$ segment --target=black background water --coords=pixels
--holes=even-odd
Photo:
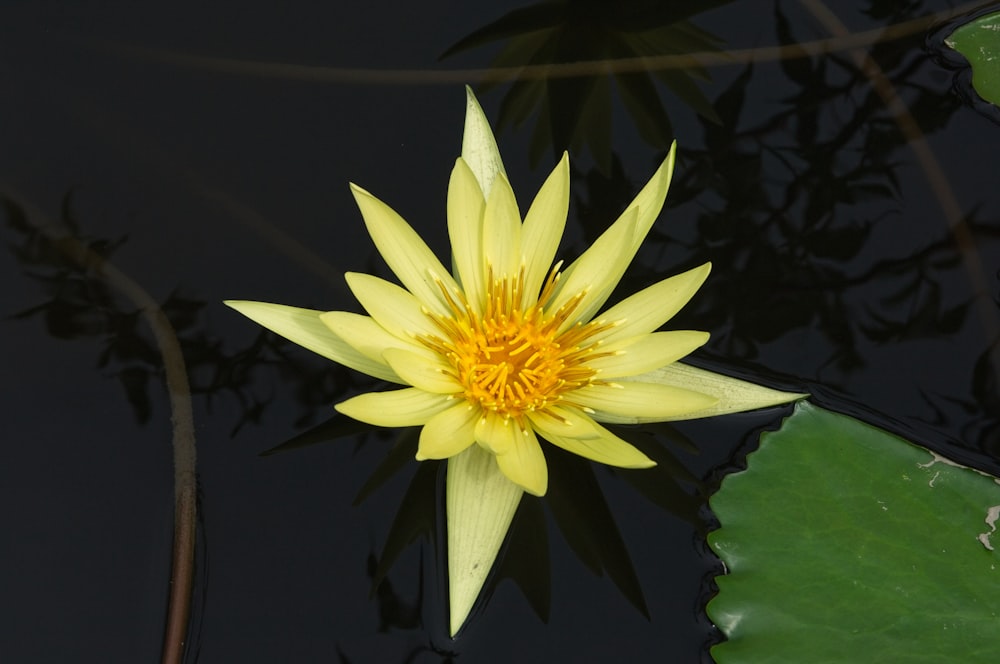
[[[459,152],[465,100],[461,76],[424,76],[414,71],[488,67],[499,46],[477,47],[438,61],[445,49],[514,7],[488,10],[466,3],[135,3],[6,2],[0,9],[0,174],[5,220],[0,333],[5,350],[2,494],[5,498],[0,659],[13,662],[138,662],[158,658],[165,610],[172,524],[171,419],[152,337],[128,300],[67,262],[33,229],[44,223],[66,223],[163,304],[182,340],[195,394],[201,522],[191,662],[509,662],[698,661],[715,634],[701,612],[718,565],[702,544],[709,514],[698,527],[651,503],[610,470],[595,469],[648,606],[648,621],[609,580],[588,570],[549,522],[552,599],[548,625],[538,618],[514,583],[503,581],[457,642],[445,638],[442,580],[433,543],[425,539],[403,551],[378,595],[371,596],[371,570],[416,467],[414,461],[355,508],[354,497],[397,439],[394,432],[373,432],[268,456],[259,455],[329,417],[332,403],[377,384],[266,335],[220,303],[225,298],[257,299],[315,308],[357,310],[340,276],[346,269],[384,273],[346,186],[353,180],[403,213],[440,255],[446,256],[444,209],[448,173]],[[960,206],[972,246],[959,251],[934,191],[881,101],[844,52],[820,58],[710,66],[711,80],[699,84],[723,121],[713,125],[669,92],[661,96],[683,152],[665,211],[623,285],[625,293],[704,260],[714,261],[713,277],[676,324],[713,332],[700,362],[784,387],[809,389],[827,407],[853,413],[995,473],[1000,452],[995,364],[1000,224],[996,168],[1000,127],[966,104],[953,88],[954,73],[931,56],[922,31],[877,45],[873,52],[920,124]],[[580,124],[586,135],[611,126],[610,153],[575,149],[570,229],[559,256],[573,257],[619,212],[661,159],[663,137],[640,128],[616,91],[610,109]],[[720,6],[692,19],[734,50],[829,37],[827,29],[799,3],[745,2]],[[761,427],[778,425],[782,410],[678,426],[700,452],[683,449],[662,429],[648,430],[695,479],[735,463]],[[519,204],[526,205],[555,161],[549,146],[530,160],[534,114],[523,125],[497,132]],[[949,8],[949,3],[861,3],[833,8],[853,33],[876,29]],[[269,73],[260,62],[328,67],[324,80],[287,70]],[[502,88],[479,95],[492,122],[502,117]],[[238,69],[219,59],[257,63]]]

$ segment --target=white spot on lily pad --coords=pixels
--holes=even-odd
[[[985,520],[990,529],[989,531],[979,534],[977,538],[987,550],[993,551],[994,548],[990,541],[991,534],[997,531],[996,523],[1000,515],[1000,505],[994,505],[989,508]]]

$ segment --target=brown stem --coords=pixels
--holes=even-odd
[[[82,243],[61,227],[48,223],[37,209],[9,192],[2,192],[5,197],[16,201],[26,212],[26,219],[84,272],[90,272],[103,279],[137,306],[151,328],[163,360],[173,429],[175,514],[171,577],[166,626],[161,661],[165,664],[180,664],[183,658],[189,620],[194,568],[194,550],[196,530],[196,452],[191,394],[180,343],[172,326],[157,302],[141,286],[103,257]]]

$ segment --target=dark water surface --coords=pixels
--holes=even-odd
[[[505,579],[456,642],[446,637],[441,566],[432,534],[403,549],[376,593],[371,582],[400,505],[421,505],[432,523],[438,468],[409,462],[355,508],[355,497],[394,447],[412,445],[412,436],[373,430],[268,456],[260,455],[331,417],[331,404],[377,384],[275,338],[220,304],[226,298],[256,299],[320,309],[358,310],[341,278],[346,269],[385,274],[346,186],[355,181],[392,205],[445,257],[445,186],[460,145],[464,108],[463,76],[414,73],[488,67],[505,43],[473,43],[439,61],[445,50],[517,6],[484,11],[472,3],[249,3],[8,2],[0,10],[0,193],[3,197],[2,318],[5,459],[0,476],[8,511],[2,542],[0,657],[4,662],[145,662],[159,659],[168,589],[173,513],[171,427],[160,356],[136,305],[93,272],[81,271],[38,229],[61,224],[159,301],[179,334],[192,385],[200,485],[198,571],[189,662],[698,662],[717,635],[701,612],[719,563],[705,550],[703,493],[783,410],[624,432],[661,456],[659,486],[646,492],[623,473],[569,463],[562,472],[568,487],[598,478],[599,489],[530,504],[517,519],[519,563],[549,579],[528,587],[535,604]],[[525,206],[567,143],[574,169],[570,225],[559,256],[572,258],[619,213],[677,137],[682,151],[665,211],[621,287],[624,293],[710,259],[714,274],[675,324],[713,333],[697,362],[782,387],[809,390],[826,407],[855,414],[993,473],[1000,468],[998,269],[1000,265],[1000,126],[963,102],[924,27],[868,47],[923,133],[906,135],[847,52],[749,64],[742,55],[706,67],[710,82],[678,75],[656,87],[641,74],[624,74],[610,96],[578,96],[594,79],[560,79],[545,89],[553,130],[537,132],[538,107],[500,87],[478,90],[499,141],[520,205]],[[830,37],[814,3],[717,2],[691,21],[719,39],[674,24],[676,9],[583,2],[561,17],[562,37],[542,49],[552,58],[584,61],[689,44],[745,49]],[[833,8],[852,33],[876,30],[952,8],[952,2],[873,2]],[[534,13],[514,22],[521,53],[540,36]],[[932,184],[910,144],[924,142],[943,175]],[[565,530],[552,517],[578,513],[597,531]],[[266,62],[328,67],[324,70],[265,67]],[[951,194],[958,205],[950,223],[942,204]]]

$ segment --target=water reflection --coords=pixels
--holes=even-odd
[[[543,506],[550,512],[562,536],[582,564],[597,576],[607,575],[633,607],[649,619],[641,582],[632,564],[626,545],[590,462],[556,448],[546,447],[546,458],[550,472],[549,490],[543,498],[522,500],[499,565],[490,584],[484,590],[483,601],[492,594],[494,584],[505,577],[516,584],[541,620],[548,621],[551,599],[549,552]],[[650,502],[702,532],[706,527],[699,511],[705,506],[705,485],[661,441],[668,440],[679,444],[689,453],[697,453],[697,447],[667,423],[642,427],[611,427],[618,434],[658,463],[654,468],[637,471],[606,469],[631,485]],[[432,546],[440,568],[445,560],[444,542],[443,479],[445,464],[437,461],[420,462],[404,493],[379,555],[369,558],[373,595],[392,594],[391,587],[383,587],[391,570],[406,549],[421,541]],[[399,472],[410,468],[417,449],[419,427],[404,429],[360,489],[353,504],[361,504]],[[373,444],[363,432],[375,429],[339,414],[263,454],[270,455],[353,437],[358,445]],[[408,571],[419,576],[420,569]]]
[[[983,256],[985,295],[969,285],[962,251],[944,222],[898,126],[867,78],[845,54],[815,55],[712,71],[713,84],[697,83],[715,112],[699,115],[672,95],[650,99],[647,87],[664,84],[653,71],[574,83],[515,82],[499,108],[509,126],[535,123],[530,155],[544,164],[549,148],[592,151],[596,167],[574,157],[573,209],[582,241],[591,241],[634,194],[629,161],[653,162],[681,116],[700,133],[682,137],[682,157],[663,218],[620,288],[635,291],[669,268],[683,269],[709,257],[718,267],[703,297],[677,323],[714,331],[708,359],[758,372],[762,366],[826,388],[811,388],[830,404],[867,403],[866,419],[882,424],[900,420],[899,429],[949,452],[1000,457],[1000,391],[996,370],[1000,337],[983,333],[979,303],[997,309],[997,205],[986,163],[973,163],[996,144],[996,129],[967,112],[923,52],[921,34],[899,35],[873,46],[873,55],[945,164],[976,252]],[[297,486],[320,441],[360,447],[377,436],[368,428],[336,417],[291,440],[254,476],[236,450],[274,446],[262,424],[270,413],[284,429],[313,426],[336,400],[373,387],[350,372],[312,360],[273,335],[262,333],[237,348],[222,342],[235,336],[209,314],[220,295],[209,286],[220,274],[209,270],[191,277],[201,287],[178,287],[159,303],[177,329],[205,423],[232,416],[222,428],[242,435],[235,446],[215,445],[215,454],[226,457],[208,476],[209,495],[239,495],[249,514],[224,512],[250,530],[274,525],[259,515],[258,495],[275,500],[285,492],[241,481],[240,473]],[[497,581],[511,578],[543,621],[560,605],[551,581],[568,548],[587,568],[610,577],[633,615],[652,614],[656,633],[671,626],[660,595],[673,591],[672,581],[658,585],[640,563],[647,542],[610,517],[608,493],[627,483],[647,499],[631,506],[671,514],[701,533],[705,469],[726,462],[734,445],[700,434],[687,441],[669,426],[615,430],[659,463],[654,473],[617,472],[611,484],[587,465],[553,452],[551,502],[523,501]],[[133,307],[68,263],[26,223],[26,210],[8,197],[2,204],[10,254],[39,301],[7,312],[21,318],[7,325],[16,335],[35,336],[30,321],[42,321],[47,339],[33,340],[42,350],[52,339],[93,341],[79,352],[120,385],[135,421],[158,427],[165,404],[157,394],[163,366]],[[398,647],[396,662],[428,653],[428,621],[416,608],[434,600],[422,555],[440,541],[440,467],[413,463],[413,431],[391,444],[357,492],[358,500],[393,522],[380,545],[367,550],[368,531],[358,536],[369,565],[346,569],[370,576],[376,604],[344,608],[344,613],[374,613],[376,626],[426,643]],[[315,185],[315,166],[295,171],[284,153],[271,155],[261,146],[262,161],[205,159],[204,173],[224,162],[236,181],[267,177],[276,198],[293,199],[311,186],[323,193],[308,205],[327,205],[328,173]],[[841,18],[874,30],[918,18],[939,4],[872,2]],[[60,163],[65,146],[36,142],[29,161],[3,155],[4,174],[33,173],[46,180],[41,190],[65,191],[75,176],[38,175],[37,162]],[[220,613],[251,622],[253,613],[239,614],[243,596],[234,592],[207,604],[206,653],[241,646],[220,627]],[[795,3],[780,3],[769,13],[779,45],[815,37]],[[114,75],[121,63],[87,60],[76,51],[56,50],[38,62],[74,57],[109,77],[107,107],[116,108],[133,73]],[[232,109],[214,97],[227,119],[252,114],[256,93],[215,73],[206,82],[234,97]],[[143,77],[168,91],[158,102],[171,114],[170,96],[188,105],[196,93],[174,82],[191,74],[144,69]],[[48,393],[27,393],[12,405],[12,419],[29,418],[34,429],[53,412]],[[619,127],[606,112],[621,102],[648,150],[614,151]],[[97,224],[78,213],[72,193],[50,204],[79,238]],[[147,257],[121,234],[85,241],[104,257],[133,251],[136,264]],[[248,570],[231,557],[215,568],[214,584],[225,589],[226,565],[249,577],[263,565],[251,546],[245,547]],[[575,52],[542,45],[563,59],[585,47],[579,36],[597,31],[592,18],[568,16]],[[349,96],[368,108],[402,99],[390,91],[351,88]],[[639,48],[611,28],[593,42],[601,48]],[[682,18],[729,37],[740,31],[700,15]],[[654,109],[642,117],[618,85],[623,80]],[[215,125],[185,125],[183,113],[175,114],[181,135],[208,136]],[[542,47],[504,56],[519,62],[545,62]],[[363,650],[344,643],[338,652],[341,661],[367,661]],[[345,163],[366,154],[338,144],[323,146],[325,157],[342,148]],[[331,115],[345,99],[327,104],[311,88],[309,103]],[[27,85],[24,108],[59,108],[47,97],[34,101]],[[155,122],[138,130],[173,142],[169,129]],[[526,631],[525,643],[543,643],[559,630]],[[324,132],[311,126],[293,138],[306,147]],[[253,271],[256,258],[233,255],[233,270]],[[308,570],[309,583],[333,573],[325,562]],[[290,87],[260,89],[261,99],[296,93]],[[547,537],[547,510],[567,544]],[[211,544],[252,541],[230,530]],[[281,131],[293,132],[300,116],[278,117]],[[471,36],[451,50],[479,55]],[[157,179],[162,172],[137,159],[144,178]],[[295,505],[303,510],[339,511],[338,504]],[[177,285],[188,278],[179,267],[162,277]],[[298,278],[307,299],[318,300],[317,288]],[[357,220],[348,209],[331,213],[346,225]],[[496,23],[475,32],[482,43],[495,34]],[[127,150],[93,158],[114,165]],[[594,100],[583,113],[568,107],[581,98]],[[53,81],[49,70],[32,71],[34,81]],[[575,504],[562,498],[587,493],[587,504]],[[290,595],[275,592],[265,601],[288,602]],[[399,579],[424,579],[415,592]],[[273,116],[254,117],[259,126],[272,127]],[[352,252],[370,251],[346,236]],[[259,191],[249,186],[240,194],[252,200]],[[653,649],[667,637],[647,636]],[[735,3],[719,10],[741,16]],[[602,519],[580,519],[583,508]],[[323,478],[344,484],[348,474]],[[701,644],[707,631],[686,638]],[[137,223],[132,238],[148,232]]]
[[[657,84],[663,84],[678,100],[709,121],[719,122],[714,106],[698,84],[710,78],[705,68],[643,70],[605,74],[600,64],[633,58],[680,54],[721,52],[721,39],[700,28],[691,19],[698,14],[728,4],[731,0],[690,3],[653,3],[637,0],[618,2],[561,0],[540,3],[512,11],[461,39],[446,50],[442,58],[500,41],[504,46],[494,61],[494,67],[519,67],[584,62],[594,63],[595,75],[573,77],[518,75],[505,93],[500,108],[498,131],[507,126],[519,127],[535,116],[529,159],[534,167],[549,148],[556,158],[565,149],[579,155],[586,145],[605,173],[612,169],[612,83],[642,138],[653,148],[666,151],[675,137],[667,106],[663,103]],[[484,91],[495,86],[486,83]]]
[[[102,344],[97,366],[119,381],[139,423],[149,423],[153,408],[149,389],[162,380],[163,359],[141,324],[141,316],[102,281],[67,259],[28,217],[28,213],[14,198],[2,200],[8,228],[22,239],[11,250],[50,299],[17,314],[16,318],[43,317],[50,335],[59,339],[95,339]],[[541,620],[548,621],[551,603],[550,563],[543,504],[548,508],[567,543],[581,562],[597,576],[607,575],[632,606],[648,619],[649,615],[640,580],[590,462],[550,446],[545,452],[550,474],[549,491],[543,500],[522,500],[501,562],[483,596],[488,599],[499,579],[513,580]],[[209,402],[227,392],[240,402],[243,414],[232,430],[258,422],[273,399],[257,394],[260,369],[279,369],[283,384],[291,384],[302,411],[311,417],[352,389],[342,370],[314,371],[305,366],[282,338],[263,332],[247,347],[227,352],[200,319],[206,303],[172,293],[161,307],[176,327],[191,376],[191,393]],[[417,465],[378,555],[369,555],[368,570],[379,609],[381,631],[391,628],[408,629],[421,626],[423,579],[420,569],[407,571],[421,580],[420,590],[413,600],[398,596],[387,575],[406,549],[421,541],[434,547],[437,558],[443,560],[442,463],[429,461]],[[654,437],[629,427],[611,428],[659,464],[643,471],[613,470],[660,508],[701,529],[704,523],[698,514],[705,497],[703,483],[660,441],[674,439],[692,453],[697,448],[666,424],[644,428],[659,434]],[[261,454],[266,456],[297,451],[313,445],[351,439],[362,446],[374,428],[338,414]],[[404,429],[357,493],[355,505],[370,497],[397,473],[414,465],[419,428]],[[80,240],[106,259],[127,240],[91,239]],[[61,223],[76,237],[82,233],[69,195],[64,201]]]
[[[99,269],[92,274],[73,261],[40,230],[41,220],[29,221],[29,212],[18,200],[0,196],[6,225],[19,240],[9,248],[27,273],[49,299],[14,314],[14,319],[42,318],[49,335],[60,340],[93,339],[100,343],[96,367],[119,382],[139,424],[149,423],[155,403],[149,390],[158,388],[163,379],[163,359],[143,321],[140,309],[123,299],[100,275]],[[302,408],[297,426],[309,425],[326,406],[348,392],[353,385],[349,372],[339,369],[318,369],[292,350],[294,344],[263,330],[247,347],[229,350],[215,331],[205,323],[206,301],[174,291],[159,306],[177,332],[188,370],[191,395],[203,397],[209,407],[214,399],[229,397],[240,403],[241,416],[232,426],[233,435],[246,425],[258,423],[274,397],[260,393],[261,370],[276,371],[295,385],[296,398]],[[64,197],[59,224],[73,237],[107,261],[128,239],[88,238],[81,229],[87,224],[76,218],[72,192]]]

